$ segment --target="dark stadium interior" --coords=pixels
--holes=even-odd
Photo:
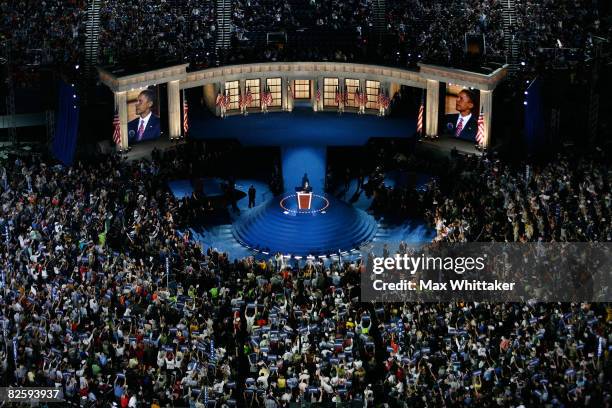
[[[497,407],[611,407],[612,399],[612,258],[592,259],[587,269],[584,258],[612,250],[612,6],[611,0],[19,0],[0,4],[0,405],[91,407]],[[524,282],[562,280],[585,291],[530,290],[531,297],[484,296],[482,301],[392,301],[364,301],[363,279],[375,277],[374,260],[494,243],[525,250],[524,259],[505,249],[496,261],[508,275],[527,270]],[[56,389],[61,403],[17,400],[14,390]]]

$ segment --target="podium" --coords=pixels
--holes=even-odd
[[[312,201],[312,193],[310,192],[302,191],[298,191],[297,194],[298,206],[299,210],[310,210]]]

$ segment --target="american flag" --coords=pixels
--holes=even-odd
[[[221,106],[223,104],[223,100],[224,98],[220,91],[219,92],[217,96],[216,101],[216,103],[215,101],[216,106]]]
[[[379,96],[379,103],[386,109],[389,107],[390,103],[390,99],[386,94],[382,93]]]
[[[316,101],[319,102],[320,102],[321,98],[321,92],[319,88],[317,88],[316,97]]]
[[[183,125],[184,135],[187,135],[189,129],[188,114],[188,103],[186,97],[184,97],[183,102]]]
[[[272,94],[268,87],[266,88],[262,95],[262,103],[269,106],[270,105],[272,104],[273,100]]]
[[[238,103],[240,108],[246,106],[246,97],[243,97],[243,96],[240,90],[239,89],[238,98]]]
[[[485,134],[485,129],[484,114],[482,108],[478,119],[478,128],[476,138],[477,143],[481,146],[485,145],[484,144]]]
[[[421,135],[422,135],[423,131],[423,125],[424,107],[424,103],[423,99],[421,99],[421,103],[419,108],[417,120],[417,133]]]
[[[250,106],[253,100],[252,94],[250,88],[250,87],[247,88],[246,97],[246,106]]]
[[[121,125],[119,116],[117,111],[115,111],[115,113],[113,123],[114,128],[113,139],[115,144],[118,145],[121,143]]]
[[[360,105],[361,103],[361,94],[359,89],[356,89],[355,92],[354,96],[354,100],[357,105]]]
[[[340,103],[342,97],[340,92],[339,87],[336,87],[335,98],[335,103],[338,104]]]

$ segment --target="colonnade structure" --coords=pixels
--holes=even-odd
[[[437,136],[440,112],[440,83],[447,83],[480,91],[480,106],[485,122],[485,132],[484,147],[489,146],[491,139],[491,123],[493,112],[493,91],[507,74],[507,65],[501,66],[487,74],[425,64],[419,64],[416,70],[352,63],[328,62],[268,62],[217,67],[188,72],[188,64],[175,65],[133,74],[122,75],[121,71],[103,67],[98,68],[100,79],[114,94],[121,127],[121,142],[119,148],[124,149],[128,147],[128,93],[156,85],[167,84],[167,99],[168,135],[170,139],[180,138],[182,129],[181,90],[203,86],[204,102],[211,110],[220,114],[219,107],[216,102],[218,95],[229,95],[228,114],[239,113],[238,98],[250,91],[253,97],[249,110],[259,111],[260,94],[265,91],[272,92],[273,98],[268,110],[272,112],[278,110],[291,111],[296,104],[310,104],[315,111],[337,110],[334,95],[337,88],[353,93],[358,89],[369,94],[365,113],[378,114],[376,96],[381,93],[391,97],[403,85],[423,89],[426,95],[425,108],[425,135],[429,137]],[[349,103],[346,110],[357,109]]]

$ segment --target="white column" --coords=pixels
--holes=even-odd
[[[225,82],[222,82],[218,84],[218,91],[220,91],[221,95],[224,96],[225,96]],[[221,107],[217,106],[216,108],[217,116],[221,116]]]
[[[261,112],[261,106],[262,106],[261,102],[261,98],[265,91],[266,90],[267,82],[265,77],[261,77],[260,80],[260,89],[259,87],[260,95],[259,94],[260,100],[259,109]]]
[[[294,95],[295,93],[295,83],[293,79],[289,78],[287,80],[286,90],[287,98],[287,109],[290,113],[293,110],[294,106],[294,100],[290,93],[289,92],[289,84],[291,87],[291,91]]]
[[[121,139],[120,145],[117,147],[123,150],[127,149],[129,144],[128,141],[128,121],[127,98],[127,94],[126,90],[121,92],[115,92],[115,102],[117,109],[120,121]]]
[[[169,138],[172,139],[179,138],[181,135],[181,119],[180,100],[180,96],[179,81],[175,80],[168,83],[168,114],[169,134]]]
[[[318,104],[318,109],[319,111],[323,111],[324,109],[324,77],[322,76],[318,76],[317,79],[318,86],[321,93],[321,99],[319,103]]]
[[[480,92],[480,103],[484,118],[484,147],[489,147],[491,140],[491,126],[493,106],[493,91],[489,90],[486,91],[482,90]]]
[[[314,78],[309,80],[309,84],[311,99],[311,104],[313,108],[313,111],[317,113],[318,109],[316,98],[317,80],[318,79]]]
[[[426,115],[426,136],[433,137],[438,135],[438,126],[439,104],[439,82],[434,80],[427,80]]]
[[[239,88],[242,96],[245,97],[246,95],[246,79],[240,79],[239,82]]]
[[[287,90],[288,82],[288,78],[281,78],[281,101],[282,99],[281,108],[284,110],[289,110],[288,103],[288,94]]]

